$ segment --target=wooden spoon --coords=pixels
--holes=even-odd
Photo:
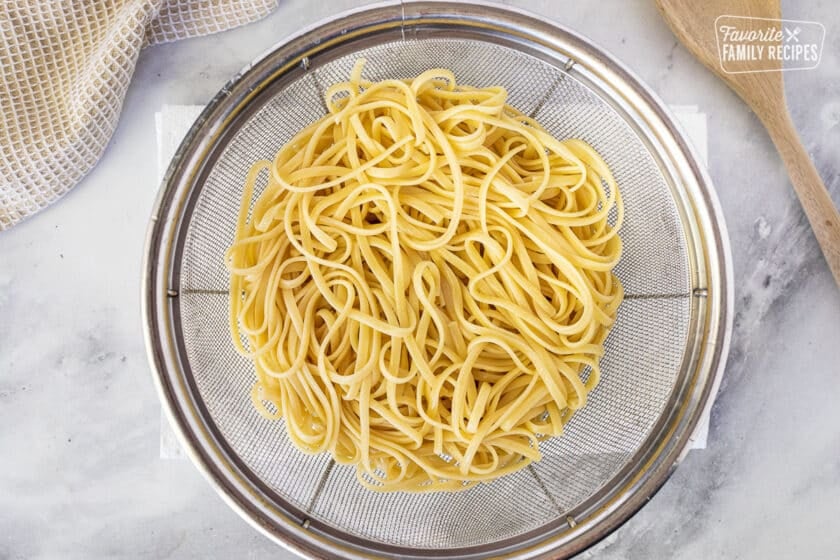
[[[723,70],[718,51],[718,41],[716,35],[719,16],[728,15],[775,19],[781,19],[779,0],[715,0],[704,2],[692,0],[656,0],[658,9],[676,36],[696,58],[716,74],[748,104],[764,125],[783,160],[791,181],[837,284],[840,285],[840,215],[798,136],[787,109],[780,62],[761,61],[759,65],[763,72],[728,73]],[[767,27],[768,21],[739,19],[739,28],[752,25],[755,30]]]

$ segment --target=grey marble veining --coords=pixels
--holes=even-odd
[[[77,188],[55,206],[0,236],[0,558],[293,558],[247,526],[214,493],[191,463],[158,459],[158,404],[146,363],[139,312],[139,277],[145,227],[156,189],[154,114],[162,105],[203,103],[247,62],[285,36],[355,2],[288,0],[268,19],[228,33],[147,49],[141,56],[118,129],[101,163]],[[840,292],[833,283],[771,143],[748,108],[677,45],[650,1],[562,2],[523,0],[508,2],[573,27],[618,56],[669,104],[697,104],[709,117],[709,164],[728,224],[734,253],[737,315],[729,364],[713,414],[708,450],[691,452],[673,477],[640,513],[583,558],[623,559],[778,558],[837,559],[840,555],[840,427]],[[821,21],[828,31],[819,69],[785,75],[789,103],[799,132],[838,204],[840,199],[837,156],[840,152],[840,18],[832,1],[785,2],[784,17]]]

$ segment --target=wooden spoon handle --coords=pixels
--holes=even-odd
[[[840,216],[824,184],[810,158],[804,148],[786,111],[780,111],[764,122],[772,139],[784,162],[792,183],[836,282],[840,287]]]

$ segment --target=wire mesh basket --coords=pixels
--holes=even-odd
[[[732,314],[731,266],[722,218],[709,181],[661,103],[621,65],[580,36],[517,11],[484,4],[419,2],[376,6],[342,15],[296,35],[245,69],[224,87],[194,124],[170,165],[149,228],[143,295],[147,347],[162,401],[191,458],[233,508],[267,536],[303,555],[315,558],[554,558],[572,555],[602,538],[641,507],[662,484],[685,453],[693,429],[708,400],[710,388],[725,359]],[[540,444],[544,459],[516,473],[460,493],[376,494],[357,485],[353,468],[334,464],[327,455],[305,455],[294,448],[281,421],[266,420],[254,410],[249,394],[255,376],[251,362],[237,354],[229,340],[227,317],[228,276],[222,255],[232,240],[245,175],[255,159],[272,157],[297,131],[325,115],[324,88],[347,78],[356,59],[366,58],[365,79],[408,78],[434,67],[451,68],[460,83],[478,86],[503,85],[509,93],[508,103],[535,118],[556,137],[585,139],[602,155],[614,173],[624,199],[623,255],[616,271],[627,293],[606,346],[600,383],[560,436]]]

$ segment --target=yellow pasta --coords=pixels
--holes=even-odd
[[[507,92],[501,87],[474,88],[458,85],[451,71],[435,68],[411,80],[366,81],[359,61],[347,82],[334,85],[325,94],[329,114],[300,132],[270,160],[256,161],[246,180],[234,243],[225,255],[230,272],[230,328],[235,346],[255,364],[254,406],[267,418],[284,419],[290,439],[305,453],[330,453],[337,463],[355,465],[359,482],[377,491],[457,491],[518,470],[540,458],[539,441],[558,434],[597,383],[603,345],[624,293],[612,270],[620,257],[623,207],[615,181],[603,159],[583,140],[556,140],[535,121],[506,104]],[[268,184],[258,195],[254,192],[259,182]]]

